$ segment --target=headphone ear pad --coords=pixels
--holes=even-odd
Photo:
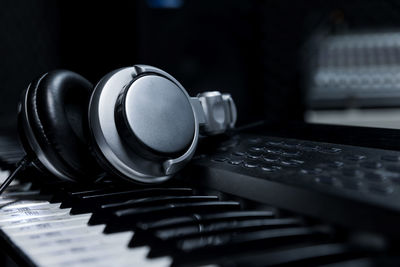
[[[29,150],[34,152],[38,158],[47,169],[58,177],[68,180],[82,181],[82,180],[96,177],[101,173],[100,168],[91,154],[89,148],[89,137],[87,112],[90,98],[93,89],[93,85],[79,74],[65,70],[57,70],[45,74],[31,83],[25,94],[25,106],[26,121],[22,131],[29,146]]]

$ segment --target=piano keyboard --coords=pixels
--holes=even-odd
[[[225,196],[217,192],[213,194],[185,186],[172,185],[158,188],[146,188],[133,185],[117,185],[105,182],[90,186],[62,183],[32,183],[19,180],[10,186],[0,200],[0,225],[2,240],[18,253],[19,260],[34,266],[205,266],[260,266],[290,264],[297,266],[328,265],[375,261],[383,254],[380,246],[363,247],[348,241],[344,234],[338,234],[333,227],[314,220],[309,220],[298,215],[243,200]]]
[[[103,235],[104,224],[91,227],[86,226],[91,214],[83,214],[74,216],[70,215],[70,209],[60,209],[60,203],[51,203],[47,201],[42,201],[29,200],[15,201],[15,198],[4,196],[1,201],[3,207],[0,211],[0,228],[9,240],[14,244],[37,266],[78,266],[83,264],[87,266],[130,266],[134,265],[141,266],[169,266],[171,262],[170,256],[156,259],[145,259],[149,249],[144,247],[129,249],[127,245],[134,235],[133,231],[122,232],[112,235]]]

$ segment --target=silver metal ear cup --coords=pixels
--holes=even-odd
[[[183,92],[176,84],[164,77],[152,74],[147,74],[138,78],[120,94],[115,109],[115,118],[119,133],[132,148],[150,159],[172,157],[180,154],[185,151],[192,141],[194,134],[195,127],[194,122],[194,116],[190,101]]]
[[[95,146],[102,159],[115,171],[117,175],[127,179],[145,183],[157,183],[165,181],[181,169],[192,157],[198,142],[199,130],[199,116],[192,104],[192,100],[180,83],[167,73],[154,67],[143,65],[136,65],[132,67],[119,69],[108,74],[98,83],[93,92],[89,106],[89,126]]]

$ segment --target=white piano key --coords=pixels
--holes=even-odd
[[[27,211],[46,210],[59,209],[60,207],[60,203],[56,203],[52,204],[48,203],[42,203],[44,204],[40,204],[23,206],[12,207],[12,206],[9,207],[7,206],[2,209],[0,209],[0,218],[4,217],[8,217],[10,215],[15,213],[19,213]]]
[[[85,257],[91,254],[104,255],[102,254],[109,253],[118,254],[128,249],[127,246],[129,240],[126,235],[124,238],[115,239],[113,242],[100,242],[97,244],[77,244],[74,246],[64,248],[60,248],[54,251],[42,251],[42,253],[36,253],[28,252],[33,257],[39,259],[40,262],[47,262],[45,263],[54,262],[58,262],[66,260],[64,259],[69,259],[81,257]]]
[[[99,234],[95,234],[70,238],[63,238],[46,241],[35,244],[35,247],[30,248],[29,252],[33,255],[47,253],[51,253],[55,251],[64,250],[69,250],[74,247],[78,245],[93,246],[98,244],[119,243],[121,242],[127,245],[133,235],[133,232],[124,232],[110,235]]]
[[[28,234],[28,235],[21,233],[15,234],[9,237],[16,243],[21,244],[26,243],[26,244],[55,239],[69,237],[71,238],[77,236],[83,236],[88,234],[95,233],[101,234],[105,227],[105,225],[89,226],[85,225],[83,226],[78,226],[66,227],[62,230],[47,230],[33,234]]]
[[[145,266],[140,263],[145,262],[149,249],[148,247],[140,247],[142,248],[129,249],[125,248],[121,251],[111,251],[107,253],[103,253],[99,255],[97,252],[93,252],[82,256],[83,257],[66,258],[55,262],[51,262],[51,265],[47,262],[39,261],[40,263],[44,263],[43,266],[90,266],[97,266],[101,264],[103,265],[105,264],[109,266],[118,266],[117,262],[120,263],[129,261],[131,264],[131,266]]]
[[[1,207],[5,205],[9,205],[9,204],[14,202],[18,200],[14,198],[0,198],[0,207]]]
[[[0,226],[3,227],[19,226],[35,224],[35,223],[48,222],[54,221],[55,222],[63,220],[70,218],[69,215],[70,214],[56,214],[53,216],[45,216],[39,217],[27,218],[19,220],[11,221],[0,223]]]
[[[130,249],[124,252],[124,254],[116,258],[107,258],[100,261],[96,261],[90,264],[84,264],[84,266],[94,266],[98,267],[102,266],[106,267],[107,266],[118,266],[122,267],[126,266],[126,267],[130,266],[157,267],[163,267],[170,266],[172,262],[172,258],[167,256],[151,259],[146,257],[149,251],[149,247],[139,247],[137,248]],[[72,264],[68,266],[83,266],[79,263],[77,264]],[[64,266],[61,263],[60,266]]]
[[[77,225],[86,225],[91,215],[89,214],[82,214],[84,215],[68,216],[64,216],[66,215],[47,217],[45,218],[46,220],[36,222],[24,223],[16,225],[14,224],[2,227],[3,231],[8,234],[33,234],[48,229],[56,229],[60,230],[63,228],[72,226]],[[39,218],[42,219],[44,218]]]
[[[19,213],[13,213],[9,215],[5,216],[0,216],[0,226],[2,226],[4,222],[15,221],[20,221],[32,218],[36,218],[54,216],[58,215],[69,214],[69,213],[71,209],[57,209],[53,210],[33,210],[23,211]]]
[[[44,209],[49,208],[60,207],[61,203],[51,203],[47,201],[39,200],[34,200],[36,201],[30,200],[20,200],[13,202],[3,206],[0,209],[0,215],[11,213],[14,211],[23,211],[23,209],[28,209],[26,210],[33,209]]]
[[[20,248],[28,253],[33,256],[37,253],[41,253],[42,251],[50,248],[50,250],[54,249],[58,249],[64,247],[71,247],[80,242],[95,243],[101,241],[104,235],[99,231],[93,231],[82,234],[77,235],[56,237],[52,236],[38,240],[32,240],[28,242],[27,241],[21,242],[16,242],[16,245],[20,246]]]
[[[0,210],[12,208],[27,207],[34,206],[38,205],[49,204],[49,201],[41,200],[25,200],[7,199],[0,199]],[[3,206],[2,205],[2,201],[8,203],[7,205]]]
[[[66,265],[73,264],[79,262],[87,264],[92,264],[95,262],[100,262],[108,258],[116,258],[121,256],[130,249],[120,246],[107,250],[108,249],[96,251],[98,250],[87,251],[84,254],[71,256],[71,255],[66,256],[62,255],[53,257],[33,257],[35,261],[40,263],[40,265]]]
[[[87,266],[105,266],[103,267],[110,266],[129,267],[133,266],[150,267],[164,267],[171,266],[172,262],[172,258],[168,256],[161,257],[157,258],[147,258],[146,256],[147,252],[145,255],[130,254],[132,253],[128,251],[124,257],[120,257],[116,259],[108,259],[104,260],[96,265],[84,265]],[[80,266],[78,265],[73,265],[76,266]]]

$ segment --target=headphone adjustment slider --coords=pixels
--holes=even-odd
[[[204,115],[205,120],[203,124],[200,124],[201,128],[201,132],[206,135],[212,135],[219,134],[225,131],[225,130],[233,128],[236,122],[237,118],[237,113],[236,106],[231,95],[229,94],[222,94],[218,91],[209,91],[199,94],[197,97],[200,101]]]

